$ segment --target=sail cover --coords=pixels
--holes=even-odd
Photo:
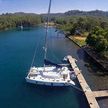
[[[46,65],[52,65],[57,67],[58,68],[62,68],[62,66],[52,62],[48,60],[44,59],[45,66]]]

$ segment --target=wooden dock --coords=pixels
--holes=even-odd
[[[76,60],[70,56],[67,57],[69,62],[75,73],[80,84],[83,91],[85,95],[87,100],[90,107],[91,108],[100,108],[96,99],[98,97],[104,97],[108,96],[108,91],[107,90],[103,91],[95,91],[93,92],[90,88],[82,74],[77,66],[75,62]]]
[[[105,90],[101,91],[93,91],[93,93],[96,98],[99,98],[102,97],[100,98],[104,97],[108,97],[108,90]]]

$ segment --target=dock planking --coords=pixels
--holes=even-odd
[[[85,95],[88,102],[90,108],[100,108],[96,99],[98,97],[104,97],[108,96],[108,91],[95,91],[93,92],[90,88],[82,74],[77,66],[75,62],[76,60],[70,56],[67,56],[68,60],[76,75],[78,80]]]
[[[96,98],[99,98],[102,97],[100,98],[104,97],[108,97],[108,90],[105,90],[101,91],[93,91],[93,93]]]

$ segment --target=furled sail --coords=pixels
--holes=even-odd
[[[62,66],[55,63],[45,59],[44,60],[45,65],[52,65],[57,67],[58,68],[62,68]]]

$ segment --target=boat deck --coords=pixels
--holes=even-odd
[[[75,62],[75,59],[70,56],[68,56],[68,60],[76,75],[78,80],[85,95],[88,102],[90,108],[100,108],[98,103],[96,99],[98,96],[98,98],[101,97],[108,97],[108,90],[102,91],[92,91],[86,81],[82,74],[77,66]]]
[[[29,72],[28,76],[27,77],[31,80],[45,82],[47,82],[54,83],[52,82],[61,83],[59,82],[64,83],[68,82],[69,78],[70,80],[69,74],[66,79],[64,79],[61,73],[62,73],[62,70],[58,69],[57,69],[54,67],[46,67],[47,72],[46,70],[45,72],[43,67],[37,67],[39,68],[33,67],[32,67]]]

